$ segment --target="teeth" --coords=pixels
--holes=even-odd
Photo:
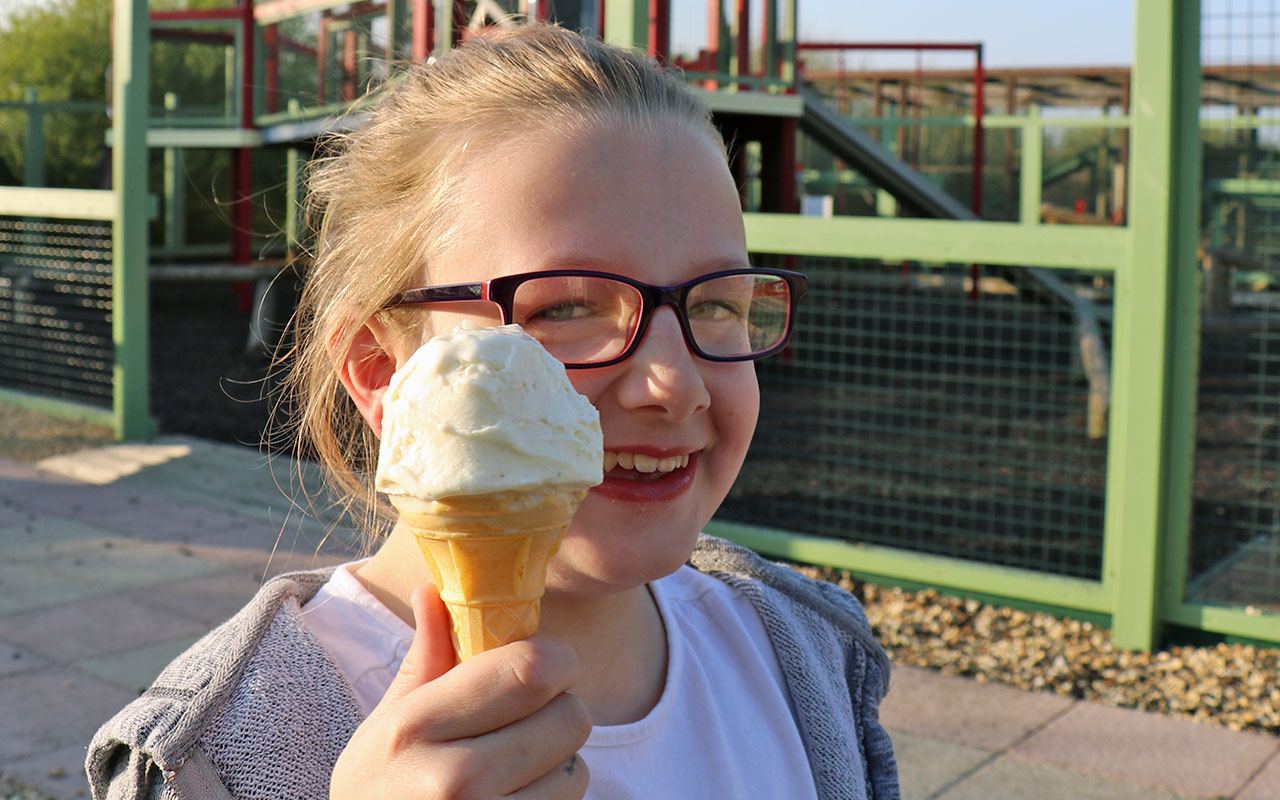
[[[669,472],[686,467],[689,462],[689,454],[684,454],[670,457],[658,458],[642,454],[623,452],[612,452],[606,451],[604,454],[603,467],[606,472],[617,467],[642,473]]]

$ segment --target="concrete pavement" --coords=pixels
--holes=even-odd
[[[293,506],[298,486],[316,486],[315,476],[282,461],[270,463],[255,450],[182,437],[166,437],[149,444],[115,446],[47,460],[34,467],[0,459],[0,771],[61,800],[88,797],[82,770],[86,745],[98,725],[139,693],[170,659],[245,603],[266,576],[290,569],[333,563],[353,557],[358,543]],[[1236,800],[1280,799],[1280,737],[1239,733],[1186,721],[900,667],[882,714],[897,750],[907,800],[989,798],[1080,799],[1232,798]]]

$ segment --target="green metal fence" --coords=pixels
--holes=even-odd
[[[975,298],[967,266],[922,267],[918,264],[806,258],[798,266],[809,275],[810,293],[790,351],[759,366],[764,408],[752,452],[720,519],[1097,581],[1101,579],[1107,442],[1104,430],[1090,430],[1090,388],[1081,351],[1107,345],[1084,334],[1069,308],[1043,302],[1022,283],[1033,281],[1029,273],[983,276]],[[1092,275],[1068,270],[1058,277],[1081,278],[1082,287],[1094,292]]]
[[[1275,112],[1241,107],[1202,111],[1199,96],[1201,18],[1195,5],[1137,1],[1133,117],[1064,123],[1099,129],[1096,158],[1105,164],[1118,128],[1131,127],[1127,227],[1052,227],[1040,224],[1042,201],[1052,198],[1042,129],[1065,122],[1029,116],[991,119],[992,127],[1019,128],[1018,223],[963,224],[874,218],[791,221],[748,215],[749,242],[756,250],[783,254],[815,278],[807,321],[791,354],[759,370],[767,395],[756,452],[718,523],[718,530],[774,554],[844,566],[869,577],[927,584],[1058,607],[1108,620],[1121,646],[1149,647],[1167,624],[1280,642],[1280,322],[1274,294],[1279,142]],[[1220,56],[1213,48],[1267,68],[1275,64],[1275,9],[1207,2],[1203,38],[1206,60]],[[1092,309],[1097,341],[1106,357],[1107,424],[1103,438],[1091,435],[1089,348],[1081,346],[1080,309]],[[1066,313],[1031,299],[1016,277],[1037,266],[1063,281],[1083,303]],[[974,298],[966,285],[968,263],[977,263],[989,285]],[[864,202],[863,214],[885,213],[884,205]],[[1019,288],[997,292],[1001,279]]]
[[[109,220],[63,220],[0,216],[0,388],[41,394],[102,409],[111,408],[114,353],[111,325],[111,228]]]

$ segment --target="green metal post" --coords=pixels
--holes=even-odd
[[[782,56],[783,62],[780,76],[783,81],[789,83],[794,83],[796,79],[797,58],[798,12],[797,0],[785,0],[784,18],[785,22],[782,33]]]
[[[605,16],[604,41],[620,46],[647,48],[648,43],[649,5],[648,0],[605,0]]]
[[[763,8],[765,37],[763,46],[764,76],[769,79],[776,79],[779,73],[778,66],[779,49],[778,44],[778,27],[777,23],[778,15],[778,0],[765,0]]]
[[[240,116],[238,111],[240,94],[238,90],[238,77],[239,69],[237,55],[242,37],[238,26],[234,35],[234,44],[226,48],[224,52],[224,114],[227,121],[233,123],[238,123]]]
[[[1041,218],[1043,172],[1043,148],[1044,130],[1041,124],[1039,106],[1032,105],[1028,108],[1026,121],[1022,127],[1022,148],[1020,166],[1020,210],[1019,221],[1023,224],[1040,224]]]
[[[436,28],[435,52],[442,54],[452,49],[453,39],[453,32],[455,24],[455,4],[453,0],[443,0],[439,5],[439,13]]]
[[[34,88],[27,88],[24,93],[24,101],[26,108],[26,123],[23,155],[24,173],[24,187],[42,187],[46,185],[44,130],[44,109],[39,105],[38,90]]]
[[[298,147],[290,146],[286,152],[286,199],[285,222],[286,245],[289,257],[292,258],[298,251],[300,225],[301,169],[302,161]],[[296,98],[289,99],[288,110],[293,116],[301,113],[301,107]]]
[[[185,244],[185,184],[183,180],[183,154],[180,148],[170,146],[163,149],[164,233],[165,248],[173,255],[180,251]],[[166,117],[171,117],[178,107],[178,99],[175,93],[169,92],[164,95],[164,107],[166,111]]]
[[[112,162],[115,211],[113,222],[113,283],[112,312],[115,353],[114,376],[114,433],[121,441],[152,436],[155,429],[149,413],[148,319],[147,166],[146,134],[148,110],[148,0],[114,0],[113,85],[113,155]]]
[[[1130,258],[1127,280],[1117,280],[1115,296],[1114,371],[1121,378],[1115,382],[1108,468],[1104,580],[1114,586],[1113,641],[1122,648],[1149,649],[1159,641],[1165,549],[1185,543],[1188,535],[1194,431],[1198,298],[1196,289],[1199,175],[1199,5],[1175,0],[1136,0],[1131,141]],[[1180,597],[1182,586],[1168,587]]]
[[[410,41],[412,20],[408,12],[406,0],[387,0],[386,9],[388,31],[385,58],[388,68],[392,68],[403,59],[408,60],[406,54],[406,45]]]
[[[717,74],[721,76],[720,85],[733,85],[726,79],[734,73],[733,65],[736,37],[725,12],[724,6],[721,2],[718,8],[717,19],[719,28],[718,39],[719,46],[717,52]]]

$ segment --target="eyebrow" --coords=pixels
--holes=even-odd
[[[611,261],[590,256],[576,255],[549,258],[539,263],[538,270],[547,269],[587,269],[618,274],[620,271],[617,264]],[[754,267],[749,258],[724,257],[718,258],[714,257],[701,263],[701,274],[731,269],[750,269]]]

